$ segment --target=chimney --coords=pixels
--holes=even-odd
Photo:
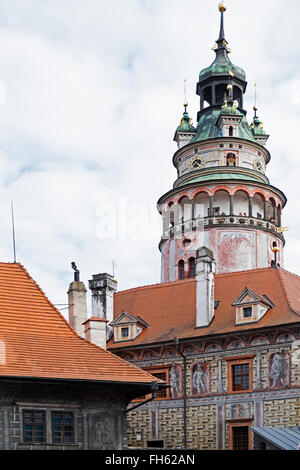
[[[117,283],[116,279],[112,276],[106,273],[101,273],[103,274],[93,275],[93,279],[89,281],[89,287],[92,292],[92,317],[102,318],[100,319],[108,320],[107,328],[107,340],[111,335],[112,328],[108,326],[113,320],[113,297],[117,289]]]
[[[85,334],[85,338],[89,341],[106,350],[107,332],[107,326],[108,320],[102,319],[97,317],[93,317],[89,319],[84,323]]]
[[[84,339],[85,335],[83,323],[87,320],[87,309],[86,294],[87,290],[83,282],[80,282],[80,273],[75,264],[76,263],[72,263],[72,267],[75,271],[74,276],[74,281],[70,284],[68,292],[69,319],[69,322],[72,327]]]
[[[215,303],[214,288],[214,278],[216,267],[213,251],[205,247],[201,247],[196,254],[196,328],[208,327],[214,318]]]

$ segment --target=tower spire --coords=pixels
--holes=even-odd
[[[226,10],[226,6],[225,6],[223,1],[219,4],[218,8],[221,14],[220,30],[219,37],[218,41],[223,42],[225,39],[224,22],[224,13]]]

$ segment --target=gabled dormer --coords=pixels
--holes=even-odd
[[[236,309],[236,324],[238,325],[257,322],[274,306],[268,297],[264,295],[262,296],[255,293],[246,287],[236,300],[232,304]]]
[[[109,324],[113,327],[114,337],[114,342],[130,341],[136,339],[140,335],[143,330],[149,326],[143,319],[138,316],[135,316],[125,312],[122,312],[114,321]]]

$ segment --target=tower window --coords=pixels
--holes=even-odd
[[[182,259],[181,262],[180,260],[178,264],[179,274],[179,280],[184,280],[185,278],[185,272],[184,267],[185,269],[184,262]]]
[[[231,125],[229,128],[229,137],[233,137],[233,128]]]
[[[226,160],[227,162],[227,166],[236,166],[236,157],[233,153],[229,153],[227,156]]]
[[[192,278],[196,277],[196,263],[195,258],[190,258],[189,261],[189,277]]]

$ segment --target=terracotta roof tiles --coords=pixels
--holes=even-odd
[[[215,312],[215,317],[208,328],[196,328],[196,280],[192,279],[165,284],[144,287],[121,292],[115,294],[115,318],[123,311],[139,316],[150,325],[142,331],[136,340],[126,342],[126,344],[116,343],[111,338],[108,348],[113,349],[171,341],[176,337],[180,339],[207,336],[261,328],[300,322],[300,277],[282,269],[266,268],[254,270],[227,274],[220,274],[215,276],[215,300],[220,302]],[[231,306],[234,301],[243,291],[246,286],[261,297],[265,295],[274,305],[259,322],[248,325],[236,325],[235,307]]]
[[[61,314],[47,298],[38,285],[30,276],[22,265],[18,264],[0,263],[0,376],[27,377],[58,379],[87,380],[109,382],[147,384],[156,379],[151,375],[78,336]]]

